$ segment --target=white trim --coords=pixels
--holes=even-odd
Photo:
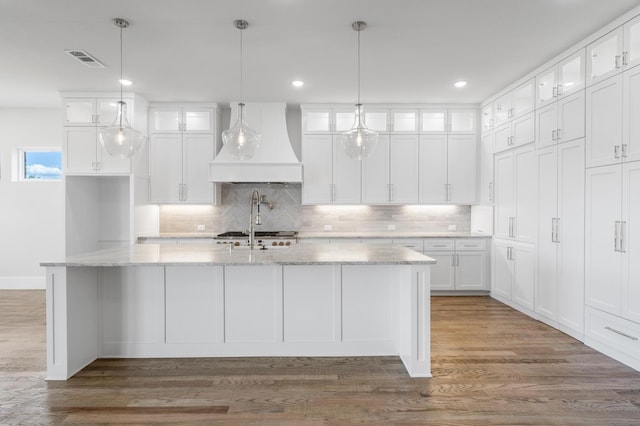
[[[0,290],[16,290],[39,289],[46,289],[46,278],[44,274],[43,276],[23,277],[0,277]]]

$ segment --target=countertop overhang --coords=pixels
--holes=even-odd
[[[405,264],[428,265],[437,263],[434,259],[407,248],[395,246],[360,244],[300,244],[285,248],[251,249],[247,247],[233,248],[229,246],[190,244],[171,245],[155,244],[136,244],[70,256],[61,261],[43,262],[39,265],[47,267],[107,267],[130,266],[178,266],[182,265],[219,266],[244,265],[277,265],[368,264]]]

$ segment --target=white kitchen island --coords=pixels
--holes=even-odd
[[[47,278],[47,380],[66,380],[98,358],[128,357],[337,356],[400,356],[411,377],[430,377],[430,266],[435,260],[404,247],[360,244],[301,244],[287,248],[266,250],[197,245],[169,245],[143,244],[110,249],[69,257],[59,262],[44,262]]]

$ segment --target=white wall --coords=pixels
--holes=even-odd
[[[64,255],[64,187],[63,182],[26,182],[12,181],[13,166],[12,157],[19,147],[60,147],[62,139],[62,111],[58,109],[0,109],[0,289],[13,288],[45,288],[45,269],[39,266],[41,261],[62,259]]]

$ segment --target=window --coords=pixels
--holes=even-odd
[[[56,180],[61,180],[62,176],[62,154],[59,149],[45,148],[25,148],[19,150],[18,160],[19,162],[19,180],[23,181]]]

